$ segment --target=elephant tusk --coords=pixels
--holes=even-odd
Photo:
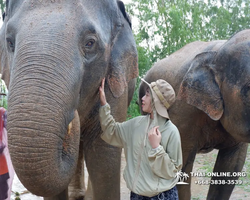
[[[68,126],[67,130],[67,134],[70,135],[71,133],[72,125],[72,121],[71,121]]]
[[[63,146],[63,148],[66,152],[68,150],[69,144],[70,139],[72,138],[74,134],[72,130],[73,125],[73,121],[71,121],[68,126],[67,128],[67,132],[64,139]]]
[[[63,149],[66,153],[69,149],[69,147],[72,142],[72,140],[79,139],[80,135],[80,128],[78,112],[76,111],[75,110],[75,115],[74,119],[70,122],[67,128],[67,133],[66,131],[63,143]],[[79,135],[79,137],[76,137],[76,135]]]

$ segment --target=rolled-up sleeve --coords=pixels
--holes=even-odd
[[[101,136],[102,139],[109,144],[120,148],[124,147],[124,139],[126,132],[126,123],[122,123],[116,122],[112,115],[111,114],[110,106],[111,105],[107,104],[99,108],[99,113],[101,128],[103,132]]]
[[[171,135],[168,142],[167,143],[166,151],[162,145],[161,145],[156,149],[151,149],[148,153],[148,157],[151,168],[154,173],[158,176],[165,179],[171,179],[175,177],[176,177],[177,172],[181,170],[182,164],[182,154],[181,143],[180,139],[179,132],[172,134]]]

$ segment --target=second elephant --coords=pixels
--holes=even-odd
[[[250,141],[250,56],[249,48],[250,44],[250,30],[245,30],[236,34],[227,41],[199,42],[195,42],[191,43],[164,59],[156,63],[147,73],[145,77],[146,81],[151,82],[161,78],[167,81],[174,87],[176,94],[178,94],[178,99],[169,111],[170,117],[174,124],[177,125],[181,135],[183,154],[183,167],[182,171],[189,174],[192,172],[193,164],[197,153],[206,153],[215,149],[219,150],[214,168],[214,172],[228,172],[232,175],[234,173],[241,172],[245,161],[248,144]],[[228,200],[234,188],[234,184],[211,185],[206,199],[213,199]],[[180,200],[187,200],[191,198],[190,186],[184,186],[178,187]],[[212,177],[212,180],[223,180],[228,183],[231,180],[237,180],[238,176],[230,177]],[[146,85],[141,83],[139,98],[141,98]]]

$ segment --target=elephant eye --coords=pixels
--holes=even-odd
[[[10,41],[12,40],[8,38],[5,40],[7,40],[7,44],[9,48],[12,52],[14,52],[14,48],[15,48],[14,42]]]
[[[94,40],[90,40],[86,43],[85,47],[89,48],[93,46],[95,42]]]

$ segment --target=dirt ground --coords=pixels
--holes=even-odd
[[[211,152],[207,154],[199,154],[196,156],[196,160],[194,166],[193,172],[200,172],[203,170],[207,170],[208,172],[212,169],[210,164],[215,162],[217,151],[215,150]],[[195,184],[195,181],[197,181],[201,179],[204,181],[205,177],[193,177],[192,180],[191,186],[192,196],[192,200],[205,200],[208,189],[208,185],[201,185]],[[12,195],[11,200],[14,200],[15,198],[14,192],[18,192],[22,195],[20,195],[21,200],[41,200],[44,198],[30,194],[23,186],[20,182],[16,176],[14,179],[12,190]],[[239,186],[235,186],[235,188],[232,195],[231,196],[230,200],[244,200],[249,199],[250,194],[250,190],[246,191],[246,190]],[[130,191],[127,189],[126,184],[121,173],[121,200],[129,200]],[[125,159],[123,153],[122,155],[122,169],[121,171],[122,173],[125,166]],[[250,182],[246,183],[247,180],[242,179],[244,184],[249,186],[246,187],[250,187]],[[243,171],[247,171],[244,167]],[[249,173],[249,168],[248,171]]]

